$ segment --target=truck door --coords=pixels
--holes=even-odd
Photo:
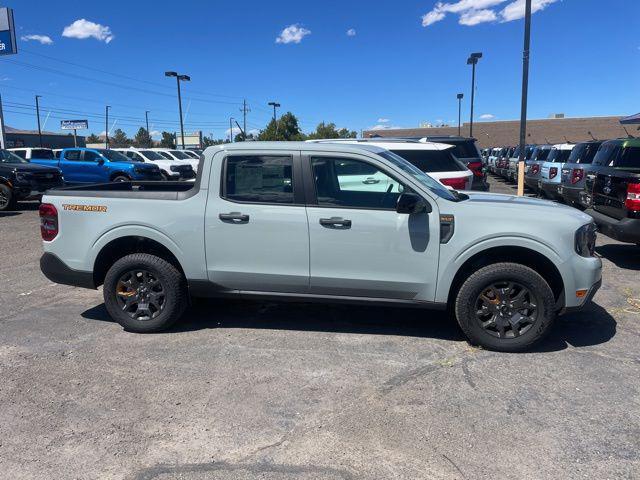
[[[315,191],[316,198],[308,201],[307,213],[309,221],[310,251],[310,292],[315,294],[433,301],[435,296],[439,251],[439,216],[436,203],[431,201],[433,212],[409,215],[396,213],[395,206],[400,193],[412,191],[392,175],[369,160],[336,154],[310,154],[301,158],[312,186],[306,191]],[[357,183],[348,181],[345,177],[364,170],[387,187],[386,191],[363,191]]]
[[[309,278],[309,244],[308,227],[299,162],[299,153],[288,151],[274,151],[267,154],[232,152],[222,152],[217,155],[226,155],[220,163],[214,156],[205,219],[206,258],[209,281],[222,290],[303,293],[308,292]]]
[[[67,182],[72,183],[98,183],[108,181],[104,176],[105,167],[98,162],[101,158],[98,153],[90,150],[71,149],[67,149],[62,152],[60,160],[60,167]]]

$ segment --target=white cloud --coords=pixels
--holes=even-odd
[[[460,0],[452,3],[437,2],[432,10],[422,16],[422,24],[425,28],[444,19],[448,13],[459,14],[459,24],[467,26],[473,26],[482,23],[499,21],[503,22],[507,22],[519,19],[524,17],[525,4],[525,0]],[[535,13],[560,0],[532,0],[532,12]],[[494,8],[506,3],[510,1],[501,11],[497,12]]]
[[[21,36],[21,40],[26,42],[31,41],[36,41],[44,45],[49,45],[53,44],[53,40],[48,36],[46,35],[30,34],[32,35],[27,35]]]
[[[283,29],[279,36],[276,39],[276,43],[287,44],[292,43],[299,44],[305,36],[311,34],[311,31],[303,27],[298,24],[293,24]]]
[[[387,124],[377,124],[367,129],[368,130],[379,130],[396,129],[401,128],[403,127],[389,125]]]
[[[83,19],[79,19],[64,28],[62,35],[63,37],[81,39],[95,38],[96,40],[103,41],[108,44],[115,38],[111,31],[110,27],[106,26]]]
[[[390,120],[387,118],[378,118],[377,122],[380,123],[388,123]]]
[[[162,136],[162,132],[157,130],[151,130],[150,132],[150,136],[154,139],[160,139]]]
[[[479,118],[483,120],[490,120],[495,118],[495,115],[491,114],[483,114],[482,116],[481,114]]]
[[[346,35],[351,37],[356,36],[356,30],[352,28],[351,28],[346,31]]]
[[[229,135],[230,130],[231,130],[234,138],[235,138],[236,135],[241,134],[241,129],[236,126],[233,126],[232,129],[231,129],[226,129],[224,133],[225,137],[228,137]],[[247,135],[251,135],[256,136],[260,133],[258,129],[250,129],[252,130],[247,130]]]

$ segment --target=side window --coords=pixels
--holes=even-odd
[[[293,165],[293,160],[291,156],[270,155],[244,155],[242,156],[227,156],[224,165],[224,198],[232,201],[262,203],[294,204]]]
[[[640,168],[640,147],[625,147],[615,165],[616,167],[627,168]]]
[[[84,152],[84,158],[83,160],[87,162],[95,162],[101,158],[100,155],[93,151],[88,150]]]
[[[11,152],[17,155],[23,159],[26,159],[26,151],[24,150],[15,150]]]
[[[400,183],[371,164],[363,161],[342,158],[315,157],[311,159],[316,190],[318,205],[330,207],[383,209],[395,209],[397,198],[405,189]]]
[[[70,161],[79,161],[81,157],[81,151],[79,150],[68,150],[64,152],[64,159]]]

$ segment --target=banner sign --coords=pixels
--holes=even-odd
[[[60,120],[60,128],[63,130],[79,130],[88,129],[88,120]]]
[[[9,8],[3,7],[0,10],[0,55],[17,54],[17,46],[15,34],[13,15],[13,10]]]

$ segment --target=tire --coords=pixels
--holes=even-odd
[[[106,274],[103,291],[105,305],[111,317],[121,325],[125,330],[140,333],[158,332],[169,328],[181,317],[188,303],[187,291],[185,278],[177,268],[163,259],[149,254],[138,253],[128,255],[116,261]]]
[[[526,351],[544,338],[551,328],[555,319],[555,301],[553,293],[545,279],[529,267],[515,263],[498,263],[483,267],[470,275],[457,292],[454,307],[456,319],[471,344],[490,350],[506,352],[517,352]],[[524,291],[522,297],[517,299],[519,294]],[[504,293],[505,289],[510,289],[508,294]],[[497,290],[498,295],[492,294]],[[516,304],[515,308],[509,307]]]
[[[112,180],[112,182],[127,182],[131,181],[131,179],[125,175],[116,175]]]
[[[0,183],[0,211],[7,211],[14,210],[16,203],[16,199],[13,193],[13,190],[8,186]]]

